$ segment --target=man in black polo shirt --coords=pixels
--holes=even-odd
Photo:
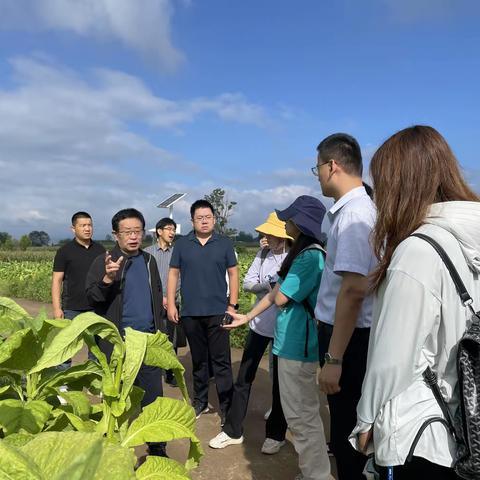
[[[175,303],[175,294],[179,277],[181,275],[181,288],[182,304],[181,319],[188,341],[192,357],[194,388],[194,407],[197,418],[208,411],[208,389],[209,383],[208,360],[210,356],[215,378],[222,422],[230,403],[233,384],[231,366],[229,335],[227,331],[220,326],[226,310],[234,313],[238,308],[238,270],[236,257],[232,243],[229,239],[214,232],[215,218],[213,206],[207,200],[198,200],[190,207],[193,229],[188,235],[177,240],[170,264],[167,289],[167,310],[169,320],[178,324],[179,316]],[[230,297],[227,298],[226,272],[229,278]]]
[[[57,250],[54,258],[51,290],[54,318],[74,319],[80,313],[91,310],[85,292],[85,282],[88,270],[94,259],[106,251],[102,245],[92,240],[93,228],[91,216],[86,212],[77,212],[72,217],[72,224],[71,228],[74,234],[74,239]]]
[[[79,211],[73,215],[71,228],[74,234],[74,239],[57,250],[54,258],[51,290],[54,318],[74,319],[79,314],[91,310],[85,291],[85,281],[90,266],[96,257],[105,252],[104,246],[92,240],[93,228],[91,216],[86,212]],[[69,360],[63,363],[61,368],[67,368],[72,364]]]

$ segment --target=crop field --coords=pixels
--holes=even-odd
[[[0,251],[0,295],[17,298],[21,298],[48,303],[51,301],[51,274],[55,251],[49,250],[29,250],[25,251]],[[244,284],[243,279],[249,267],[255,256],[256,249],[239,248],[238,259],[240,274],[240,285]],[[254,296],[240,289],[240,296],[239,301],[241,314],[247,312],[251,307],[254,301]],[[248,326],[244,326],[231,332],[231,345],[237,347],[242,347]]]

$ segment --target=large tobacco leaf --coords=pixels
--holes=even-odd
[[[48,403],[44,401],[36,400],[25,402],[15,399],[0,400],[0,426],[4,433],[4,435],[8,435],[22,431],[34,434],[40,432],[45,425],[49,417],[53,407]]]
[[[187,467],[192,468],[197,465],[203,453],[200,441],[195,434],[195,413],[192,407],[181,401],[165,397],[158,398],[152,403],[145,407],[140,415],[131,424],[122,441],[122,445],[130,447],[136,446],[148,442],[167,442],[175,439],[186,438],[190,439],[190,449],[187,462]]]
[[[21,479],[22,480],[46,480],[40,469],[32,459],[26,454],[3,440],[0,440],[0,478],[4,479],[13,480]]]
[[[30,371],[30,373],[39,372],[46,368],[58,365],[71,358],[84,346],[84,334],[88,329],[88,335],[97,335],[111,342],[116,350],[117,355],[123,354],[124,348],[123,342],[115,325],[111,322],[91,312],[87,312],[79,315],[69,325],[58,332],[51,342],[45,349],[37,364]]]
[[[72,413],[79,417],[83,420],[88,420],[91,412],[91,405],[87,396],[83,391],[60,391],[58,395],[64,399],[72,408]]]
[[[129,395],[141,366],[144,359],[147,343],[147,338],[146,334],[135,330],[131,328],[125,328],[125,344],[126,350],[121,379],[122,381],[122,391],[120,397],[120,401],[123,407],[121,412],[115,416],[120,416],[126,408],[126,401]]]
[[[0,337],[8,337],[18,330],[28,327],[30,322],[31,317],[25,310],[12,300],[5,297],[0,297]]]
[[[172,370],[174,374],[185,401],[188,401],[189,397],[184,377],[184,373],[185,369],[177,357],[172,344],[168,339],[168,336],[160,332],[156,332],[155,334],[147,334],[147,345],[144,363],[151,366],[157,366],[166,370]]]
[[[75,365],[74,365],[65,370],[57,371],[52,375],[42,379],[37,388],[36,395],[39,399],[50,394],[58,387],[64,385],[73,390],[80,390],[84,387],[89,387],[94,381],[102,378],[102,369],[96,362],[89,360],[84,363]]]
[[[148,456],[145,462],[137,469],[136,474],[137,480],[190,480],[189,471],[181,464],[169,458],[154,456]]]
[[[98,434],[77,432],[45,432],[38,435],[32,440],[18,450],[34,462],[42,474],[45,480],[78,480],[82,479],[108,480],[112,479],[125,480],[135,479],[134,468],[136,459],[132,450],[108,442]]]

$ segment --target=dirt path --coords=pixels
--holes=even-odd
[[[215,384],[211,382],[209,396],[210,402],[215,408],[215,413],[203,414],[197,422],[197,435],[201,440],[205,454],[198,469],[192,473],[192,480],[293,480],[298,471],[297,458],[289,433],[287,437],[287,443],[278,454],[272,456],[261,454],[260,449],[264,439],[265,423],[263,416],[270,405],[271,391],[271,385],[268,370],[268,359],[266,356],[262,361],[252,388],[247,417],[245,423],[245,442],[241,445],[230,446],[222,450],[214,450],[208,447],[208,441],[220,431],[220,419],[216,411],[218,406],[215,389]],[[186,441],[175,441],[168,444],[168,453],[170,457],[182,462],[185,460],[188,447]],[[190,392],[192,387],[191,366],[191,359],[187,348],[181,348],[178,353],[179,358],[186,369],[186,379]],[[25,300],[15,300],[32,315],[36,314],[45,307],[48,313],[52,313],[51,305]],[[232,361],[235,377],[238,370],[242,353],[241,349],[232,349]],[[181,398],[178,389],[164,385],[164,395],[174,398]],[[79,359],[85,356],[84,352]],[[325,413],[324,407],[321,413]]]

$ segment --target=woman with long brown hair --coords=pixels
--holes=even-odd
[[[381,478],[406,479],[426,478],[445,479],[457,478],[452,467],[456,452],[455,443],[441,422],[430,423],[420,436],[411,460],[407,462],[408,453],[421,426],[429,418],[442,416],[441,409],[428,385],[423,380],[422,374],[428,366],[437,374],[438,384],[453,415],[459,404],[455,361],[457,344],[466,328],[470,313],[461,301],[448,271],[437,252],[425,240],[411,235],[415,232],[427,235],[437,241],[451,258],[476,306],[480,306],[480,200],[463,179],[457,160],[443,137],[433,128],[426,126],[414,126],[396,133],[379,148],[372,159],[370,169],[373,181],[378,215],[372,239],[379,263],[372,279],[372,286],[377,296],[370,339],[367,368],[362,390],[362,396],[357,408],[358,423],[350,438],[356,448],[367,453],[374,452]]]

